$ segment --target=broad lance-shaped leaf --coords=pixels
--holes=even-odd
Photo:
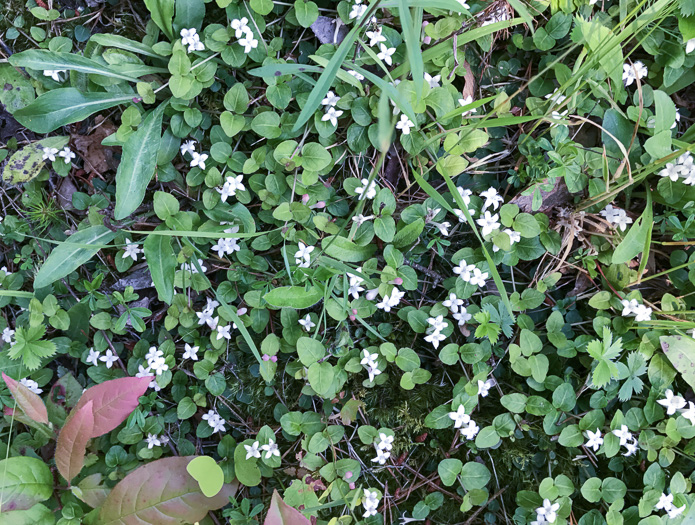
[[[84,465],[87,444],[93,432],[94,426],[93,401],[89,401],[81,407],[73,411],[61,430],[56,443],[55,456],[56,466],[61,475],[70,483],[79,473]]]
[[[43,288],[68,275],[87,262],[105,245],[112,241],[116,234],[104,226],[98,225],[76,232],[54,249],[44,263],[34,278],[34,289]]]
[[[641,253],[644,260],[648,257],[649,247],[653,225],[653,209],[651,203],[651,192],[647,191],[647,203],[643,213],[637,221],[632,226],[614,252],[611,261],[614,264],[621,264],[629,261]]]
[[[320,301],[323,297],[323,291],[317,287],[311,287],[308,291],[302,287],[294,286],[276,287],[262,297],[271,305],[278,308],[287,307],[298,309],[308,308]]]
[[[51,510],[43,504],[38,504],[27,510],[6,511],[2,513],[3,525],[54,525],[56,519]]]
[[[150,273],[158,295],[158,299],[168,304],[172,303],[174,292],[174,283],[176,267],[176,259],[171,237],[160,235],[148,235],[144,243],[144,253]]]
[[[60,88],[48,92],[42,95],[25,107],[15,112],[13,116],[18,122],[32,131],[43,134],[51,132],[60,127],[69,124],[82,121],[95,113],[132,100],[135,95],[131,94],[94,92],[96,93],[83,93],[74,88]]]
[[[25,415],[34,421],[39,423],[48,424],[49,421],[46,407],[42,399],[23,384],[11,378],[2,371],[2,378],[13,396],[19,408],[21,408]]]
[[[148,114],[136,132],[129,137],[123,148],[123,155],[116,174],[116,201],[114,213],[114,217],[118,220],[124,219],[135,211],[143,201],[147,187],[154,174],[162,135],[161,131],[163,114],[168,103],[164,102]]]
[[[226,505],[237,490],[238,483],[225,484],[217,495],[211,498],[206,497],[201,491],[197,481],[186,471],[186,467],[195,456],[164,458],[137,468],[116,485],[106,499],[100,511],[98,523],[102,525],[179,525],[183,523],[194,523],[202,520],[208,511],[218,509]]]
[[[93,429],[90,438],[98,437],[113,430],[121,423],[137,408],[139,399],[146,391],[150,383],[155,378],[152,376],[138,377],[128,377],[109,380],[87,389],[80,399],[73,412],[78,411],[88,403],[93,402],[92,409],[94,420]]]
[[[669,360],[677,370],[681,373],[684,380],[693,388],[695,388],[695,340],[689,337],[675,336],[661,336],[660,340],[662,348]]]
[[[72,70],[87,74],[96,74],[133,82],[139,81],[136,77],[125,75],[110,67],[80,55],[69,53],[52,51],[40,49],[32,49],[11,55],[9,59],[10,63],[16,67],[24,67],[36,70]]]
[[[53,478],[49,466],[39,459],[27,456],[17,456],[0,461],[0,512],[29,509],[37,503],[49,499],[53,492]]]
[[[276,489],[272,497],[269,511],[264,522],[264,525],[310,525],[311,523],[308,519],[303,516],[301,512],[286,504],[282,499]]]

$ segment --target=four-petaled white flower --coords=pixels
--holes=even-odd
[[[230,329],[231,331],[231,325],[221,326],[223,325],[218,325],[216,328],[217,332],[216,339],[218,340],[223,339],[230,340],[231,338]]]
[[[61,78],[61,74],[66,72],[68,70],[44,70],[42,75],[50,77],[55,81],[61,83],[64,81],[62,77]]]
[[[358,200],[360,200],[363,198],[372,199],[376,196],[377,192],[377,187],[376,182],[372,180],[371,184],[367,178],[363,178],[361,181],[362,186],[355,189],[355,193],[356,193],[360,196]]]
[[[485,286],[488,276],[488,272],[483,272],[477,267],[473,269],[473,271],[469,283],[473,285],[481,287]]]
[[[473,103],[473,98],[471,95],[464,97],[458,99],[458,101],[461,106],[465,106],[469,105]],[[462,112],[461,116],[464,117],[474,113],[477,113],[477,108],[473,108]]]
[[[485,198],[485,202],[483,205],[483,211],[492,205],[494,211],[504,202],[503,196],[499,195],[495,188],[490,187],[489,189],[480,193],[481,197]]]
[[[439,87],[439,82],[441,78],[441,75],[439,75],[431,76],[429,73],[425,72],[424,75],[424,80],[428,83],[429,87],[433,89],[434,88]]]
[[[64,159],[65,164],[67,164],[71,163],[72,159],[75,159],[76,157],[75,153],[67,146],[66,146],[57,154]]]
[[[107,349],[105,355],[98,357],[100,361],[105,363],[107,369],[112,367],[114,362],[118,361],[118,356],[113,353],[111,349]]]
[[[619,442],[620,446],[624,446],[628,441],[632,439],[632,435],[627,426],[627,425],[623,424],[620,429],[613,430],[612,432],[615,436],[619,438]]]
[[[478,394],[482,397],[487,397],[489,393],[490,388],[492,388],[495,384],[495,379],[491,378],[485,381],[479,380],[477,382],[478,390]]]
[[[372,491],[368,489],[364,489],[363,493],[362,502],[365,511],[363,515],[364,518],[367,518],[376,514],[380,498],[379,497],[377,491]]]
[[[486,210],[481,218],[477,219],[476,222],[482,229],[482,234],[484,237],[491,234],[494,231],[500,228],[499,218],[499,214],[492,215],[489,210]]]
[[[42,160],[49,160],[52,162],[56,160],[56,156],[54,155],[58,154],[59,149],[55,148],[45,147],[42,150],[43,154],[42,158],[44,159]]]
[[[468,313],[466,307],[461,307],[460,311],[456,313],[453,313],[452,317],[457,321],[459,326],[464,326],[472,317],[472,315]]]
[[[323,106],[329,106],[333,107],[337,104],[340,99],[340,97],[336,95],[333,91],[328,91],[325,98],[321,102]]]
[[[689,402],[688,403],[688,409],[682,412],[681,416],[689,420],[691,424],[691,425],[695,425],[695,404],[691,401]]]
[[[11,343],[12,342],[15,331],[8,327],[3,328],[2,336],[2,340],[7,343]]]
[[[224,184],[223,185],[222,189],[217,188],[217,191],[220,193],[222,202],[226,202],[227,198],[231,196],[235,196],[238,191],[245,191],[245,187],[243,183],[243,175],[238,175],[234,176],[228,176]]]
[[[445,307],[449,308],[452,313],[458,313],[459,307],[463,305],[463,300],[458,298],[456,294],[452,292],[446,300],[442,303]]]
[[[238,42],[244,49],[244,53],[247,54],[253,49],[257,48],[259,43],[258,39],[255,38],[253,32],[248,28],[244,35],[244,37],[239,39]]]
[[[368,46],[372,47],[381,43],[382,42],[386,42],[386,37],[382,33],[382,27],[378,27],[378,29],[374,31],[366,31],[365,35],[370,39]]]
[[[205,170],[206,164],[205,166],[205,161],[208,159],[209,155],[204,153],[191,152],[192,159],[190,162],[190,167],[198,167],[202,170]]]
[[[465,409],[463,405],[464,404],[460,404],[455,412],[449,412],[448,417],[454,421],[454,428],[459,429],[465,424],[466,424],[471,420],[470,416],[465,413]]]
[[[627,63],[623,65],[623,73],[622,77],[626,87],[631,85],[636,80],[644,78],[648,74],[648,70],[646,66],[640,61],[636,61],[631,64],[627,64]]]
[[[317,325],[311,320],[311,318],[309,314],[307,314],[305,318],[301,319],[298,320],[298,323],[302,326],[304,330],[308,332],[309,331]]]
[[[44,391],[39,386],[37,382],[31,379],[27,378],[22,378],[19,382],[35,394],[40,394]]]
[[[404,135],[409,135],[411,128],[415,128],[415,124],[405,115],[401,115],[400,120],[396,124],[396,129],[401,130]]]
[[[536,509],[537,517],[538,521],[542,519],[551,524],[555,522],[557,518],[557,512],[560,507],[559,503],[553,503],[547,498],[543,500],[543,505]]]
[[[360,0],[353,5],[352,4],[351,10],[349,14],[349,19],[357,19],[361,17],[367,11],[368,7],[367,5],[363,5]]]
[[[588,442],[584,445],[596,451],[600,448],[604,441],[601,434],[600,429],[597,428],[595,432],[588,430],[587,431]]]
[[[674,394],[670,388],[665,391],[665,398],[657,401],[661,405],[667,409],[667,415],[672,415],[676,413],[676,411],[681,409],[686,406],[686,402],[684,398],[680,396]]]
[[[266,452],[264,459],[269,459],[273,456],[280,457],[280,452],[278,447],[274,440],[270,439],[268,444],[261,445],[261,449]]]
[[[194,51],[201,51],[205,49],[204,45],[200,39],[200,37],[195,28],[190,28],[188,29],[184,28],[180,30],[181,42],[183,46],[188,46],[187,52],[190,53]]]
[[[87,356],[86,362],[87,364],[91,364],[95,366],[98,366],[98,362],[100,354],[100,352],[96,351],[92,348],[90,348],[88,358]]]
[[[251,458],[260,458],[261,454],[259,448],[260,445],[259,441],[255,441],[252,445],[243,445],[246,451],[246,455],[245,459],[247,460]]]
[[[337,120],[344,112],[341,110],[336,110],[333,106],[328,106],[326,113],[322,116],[321,121],[329,121],[333,126],[337,126],[338,120]]]
[[[238,39],[250,29],[248,26],[248,20],[245,16],[240,19],[236,19],[232,20],[231,25],[230,23],[231,28],[235,30],[235,37]]]
[[[384,465],[386,462],[390,457],[390,453],[387,451],[381,449],[377,449],[376,452],[377,452],[377,456],[370,461],[375,462],[376,462],[380,465]]]
[[[311,259],[311,254],[315,248],[314,246],[308,246],[299,240],[298,245],[298,251],[294,255],[295,259],[295,263],[299,265],[303,262],[309,263]]]
[[[146,439],[148,449],[151,449],[156,446],[161,446],[161,441],[158,435],[150,433],[148,433],[148,435]]]
[[[390,48],[386,47],[383,43],[379,43],[380,51],[377,55],[379,59],[384,61],[389,67],[393,62],[392,57],[396,50],[396,48]]]
[[[185,349],[182,359],[190,359],[196,361],[198,360],[197,352],[199,351],[199,347],[195,346],[191,347],[188,343],[185,343],[185,345],[184,349]]]
[[[196,146],[196,142],[193,140],[188,140],[183,143],[180,148],[180,152],[182,156],[186,154],[187,153],[191,154],[196,151],[195,150]]]
[[[133,261],[137,261],[138,254],[143,253],[143,251],[137,243],[133,243],[128,239],[126,239],[126,245],[124,248],[124,252],[122,256],[123,259],[130,257]]]

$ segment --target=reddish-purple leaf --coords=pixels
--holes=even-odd
[[[88,402],[93,401],[93,409],[94,421],[92,433],[89,437],[98,437],[111,431],[124,421],[137,407],[139,397],[143,395],[154,377],[149,375],[141,378],[131,377],[121,378],[105,381],[86,390],[80,399],[73,412],[78,410]]]
[[[39,423],[48,424],[48,416],[46,407],[44,403],[38,395],[34,393],[21,383],[9,377],[3,371],[2,378],[11,392],[17,404],[29,418]]]
[[[194,523],[203,519],[207,512],[221,508],[227,504],[236,491],[238,483],[226,484],[216,496],[209,498],[203,495],[197,481],[185,470],[188,464],[195,456],[163,458],[138,468],[127,476],[114,487],[107,497],[101,509],[98,521],[100,525],[179,525],[183,523]]]
[[[282,499],[276,489],[272,496],[270,508],[266,516],[264,523],[264,525],[311,525],[311,521],[304,517],[301,512],[286,504]]]
[[[56,445],[55,454],[56,465],[61,475],[70,483],[73,478],[77,476],[83,467],[86,451],[86,446],[93,433],[94,422],[93,407],[93,401],[89,400],[84,406],[76,408],[71,414],[59,434]]]

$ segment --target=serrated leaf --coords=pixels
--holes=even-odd
[[[202,493],[196,480],[186,471],[186,467],[195,456],[164,458],[142,466],[129,474],[115,486],[106,499],[99,513],[99,525],[179,525],[183,523],[194,523],[202,520],[209,511],[219,509],[227,504],[236,491],[237,483],[225,484],[222,489],[216,496],[209,498]]]
[[[93,433],[94,427],[93,401],[90,400],[81,407],[73,411],[61,430],[56,443],[55,458],[57,469],[69,484],[80,472],[84,465],[87,444]]]
[[[18,406],[24,413],[29,418],[39,423],[48,424],[49,421],[46,407],[42,399],[23,384],[11,378],[2,371],[2,378],[13,396]]]

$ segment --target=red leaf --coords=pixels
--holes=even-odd
[[[93,433],[94,422],[93,407],[93,401],[90,400],[83,406],[73,411],[60,432],[56,443],[55,458],[57,468],[61,475],[70,483],[73,478],[77,476],[83,467],[86,451],[86,446]]]
[[[208,511],[219,509],[229,503],[229,499],[236,491],[238,483],[226,484],[216,496],[209,498],[203,495],[197,481],[187,473],[186,468],[188,464],[195,456],[163,458],[140,467],[128,475],[114,487],[107,497],[101,509],[98,521],[100,525],[179,525],[183,523],[194,523],[203,519]]]
[[[39,423],[48,424],[48,416],[46,407],[44,403],[38,395],[34,393],[21,383],[9,377],[3,371],[2,378],[11,392],[17,404],[30,419]]]
[[[87,389],[81,397],[73,412],[78,410],[89,402],[93,402],[93,409],[94,422],[92,432],[89,437],[93,438],[98,437],[111,431],[124,421],[137,407],[139,397],[143,395],[154,377],[149,375],[141,378],[129,377],[109,380]]]
[[[264,525],[312,525],[309,519],[305,518],[301,512],[286,504],[282,499],[276,489],[272,496],[270,508],[266,516],[264,523]]]

